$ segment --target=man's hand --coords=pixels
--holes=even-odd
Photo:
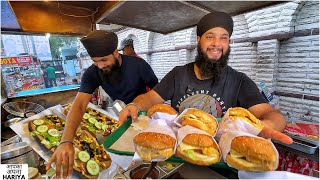
[[[61,177],[61,167],[63,167],[63,178],[66,179],[66,178],[71,176],[73,170],[74,156],[74,149],[73,144],[69,143],[65,143],[58,146],[58,147],[51,158],[50,159],[46,167],[46,170],[49,170],[51,166],[51,165],[54,161],[56,165],[56,177],[59,178]]]
[[[286,144],[292,144],[293,142],[292,138],[278,131],[274,130],[266,125],[265,125],[263,129],[258,135],[259,136],[263,137],[267,139],[269,138],[280,141]]]
[[[121,125],[126,121],[129,116],[130,118],[131,116],[132,120],[137,120],[138,116],[139,108],[137,106],[133,105],[129,105],[123,109],[122,110],[119,115],[119,125]]]

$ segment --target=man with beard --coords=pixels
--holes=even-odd
[[[125,108],[121,112],[119,116],[120,124],[124,122],[127,118],[131,116],[133,120],[137,119],[137,115],[138,111],[145,111],[153,105],[161,103],[167,100],[171,100],[171,106],[181,113],[185,108],[194,107],[201,109],[211,114],[216,117],[222,117],[229,107],[242,107],[247,109],[259,119],[262,121],[265,127],[259,135],[266,138],[272,138],[289,144],[292,143],[292,139],[281,132],[283,131],[286,125],[286,121],[284,117],[272,107],[262,95],[254,82],[247,76],[243,73],[237,71],[227,65],[230,48],[230,37],[233,31],[233,20],[228,14],[221,12],[215,11],[204,16],[197,24],[197,41],[198,45],[197,49],[198,53],[194,62],[173,68],[161,81],[154,89],[147,93],[139,96]]]
[[[86,36],[80,39],[94,63],[84,72],[81,81],[81,85],[76,97],[68,114],[65,129],[60,144],[51,158],[48,163],[47,168],[54,162],[56,163],[56,173],[57,177],[60,177],[60,169],[63,163],[63,178],[70,176],[73,169],[74,155],[73,140],[77,129],[85,112],[87,106],[95,89],[101,86],[108,95],[114,100],[120,100],[125,103],[129,103],[136,97],[141,94],[146,93],[146,86],[153,88],[158,82],[158,80],[149,64],[142,59],[137,57],[122,55],[117,51],[118,39],[116,33],[111,33],[101,30],[96,30],[91,32]]]

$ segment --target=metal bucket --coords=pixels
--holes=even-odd
[[[2,146],[1,149],[1,163],[4,164],[27,164],[30,166],[28,167],[33,167],[37,168],[39,165],[39,157],[37,153],[32,150],[32,149],[27,143],[23,142],[19,142],[19,143],[10,144],[5,146]]]

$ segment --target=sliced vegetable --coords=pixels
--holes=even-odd
[[[36,130],[41,133],[47,132],[49,128],[47,128],[49,127],[45,125],[41,125],[37,127]]]
[[[94,124],[98,121],[94,118],[92,117],[91,117],[87,120],[91,123]]]
[[[103,129],[101,130],[105,130],[109,127],[107,126],[109,125],[103,124],[101,128]]]
[[[83,117],[83,119],[88,119],[92,116],[90,114],[86,113],[85,113]]]
[[[95,126],[97,129],[101,129],[103,124],[104,123],[98,122],[97,123],[96,121]]]
[[[86,168],[89,174],[93,175],[94,176],[98,175],[100,171],[100,167],[99,167],[98,163],[93,160],[89,160],[86,164]]]
[[[95,133],[96,131],[96,129],[94,127],[90,126],[88,128],[89,131]]]
[[[37,119],[33,121],[33,125],[34,124],[37,126],[44,124],[44,120],[40,119]]]
[[[48,134],[54,137],[56,137],[61,136],[60,132],[56,129],[49,129],[48,132]]]
[[[78,154],[79,159],[83,162],[86,162],[90,160],[90,154],[86,151],[80,151]]]
[[[44,139],[41,141],[41,144],[43,144],[50,148],[52,147],[51,143],[48,141]]]

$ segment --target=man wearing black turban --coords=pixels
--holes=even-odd
[[[64,171],[63,176],[71,175],[74,156],[74,149],[72,144],[76,130],[80,123],[85,112],[87,106],[91,99],[91,96],[97,87],[101,86],[110,97],[114,100],[120,100],[127,104],[140,94],[146,93],[146,87],[153,88],[158,82],[158,80],[150,66],[147,62],[140,58],[129,56],[119,54],[117,48],[118,42],[118,38],[116,34],[111,32],[111,33],[101,30],[96,30],[91,32],[86,36],[80,39],[83,45],[92,59],[93,63],[83,74],[79,91],[68,114],[66,126],[62,137],[61,142],[57,149],[49,161],[47,168],[49,168],[52,162],[56,162],[56,173],[57,177],[60,177],[60,166],[63,161]]]
[[[197,24],[197,41],[198,45],[197,50],[198,53],[194,62],[173,68],[161,81],[153,90],[134,99],[131,105],[122,110],[119,116],[120,123],[123,123],[130,115],[133,120],[137,119],[138,106],[144,111],[155,104],[163,103],[164,101],[171,100],[171,106],[181,113],[184,110],[191,107],[203,110],[211,114],[216,117],[222,117],[230,107],[242,107],[247,109],[264,123],[265,127],[259,135],[268,138],[272,138],[289,144],[292,143],[292,139],[284,134],[280,133],[284,130],[286,123],[284,116],[274,109],[263,96],[254,82],[245,74],[237,71],[227,65],[230,49],[230,40],[233,30],[233,21],[230,15],[223,12],[215,11],[204,16]]]

